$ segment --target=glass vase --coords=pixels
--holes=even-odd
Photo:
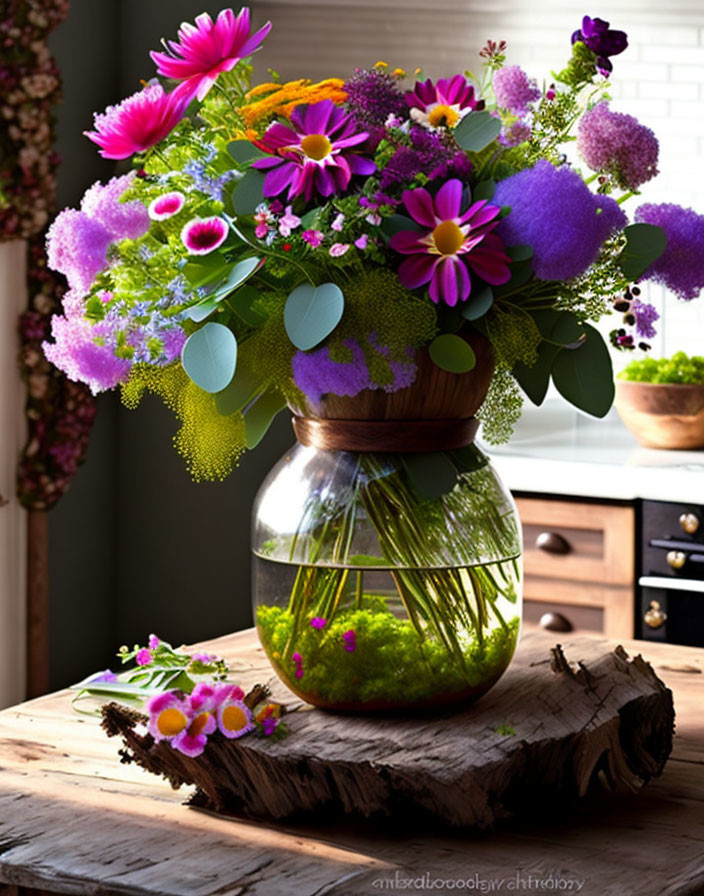
[[[359,712],[426,707],[475,698],[486,692],[509,666],[519,635],[521,615],[521,536],[515,506],[484,453],[472,445],[449,451],[408,454],[324,449],[298,444],[282,458],[263,483],[255,504],[253,533],[255,618],[260,640],[277,674],[292,691],[311,704],[330,709]]]

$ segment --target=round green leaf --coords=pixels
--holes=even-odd
[[[453,135],[458,145],[466,151],[479,152],[491,143],[499,134],[501,130],[501,122],[487,111],[474,111],[466,115],[455,128]]]
[[[344,295],[338,286],[329,282],[316,287],[309,284],[302,284],[291,292],[287,299],[284,311],[284,321],[286,332],[294,346],[303,351],[309,350],[317,345],[333,331],[341,319],[344,309]]]
[[[207,392],[214,393],[221,391],[230,383],[234,374],[237,358],[237,343],[234,335],[225,325],[209,322],[190,336],[184,345],[181,355],[181,361],[185,371],[194,383]]]
[[[232,203],[237,214],[242,215],[253,214],[259,204],[264,201],[263,190],[265,175],[254,169],[250,169],[237,184],[232,192]]]
[[[490,285],[486,284],[481,284],[473,287],[468,299],[462,304],[461,311],[462,317],[468,320],[476,320],[484,316],[492,306],[494,299],[493,291]]]
[[[663,229],[655,225],[639,222],[628,226],[623,230],[626,237],[626,244],[619,257],[618,262],[624,275],[631,280],[637,280],[664,251],[667,245],[667,238]]]
[[[578,408],[597,417],[604,417],[613,404],[614,392],[613,371],[610,353],[599,331],[587,324],[582,324],[586,338],[580,346],[572,351],[564,349],[559,351],[552,365],[552,376],[555,386],[564,398]]]
[[[470,345],[458,335],[446,333],[437,336],[429,346],[430,357],[437,366],[449,372],[458,373],[464,373],[473,369],[476,363],[476,356]]]

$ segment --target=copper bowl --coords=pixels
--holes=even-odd
[[[623,422],[643,447],[669,449],[704,449],[704,384],[660,384],[624,381],[617,379],[614,403]]]

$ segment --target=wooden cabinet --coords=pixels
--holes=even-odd
[[[516,497],[523,528],[524,548],[524,620],[537,623],[542,614],[551,611],[563,615],[574,628],[601,632],[611,638],[632,638],[634,628],[635,520],[633,507],[555,499]]]

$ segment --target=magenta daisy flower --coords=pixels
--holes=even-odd
[[[149,732],[157,742],[164,740],[169,741],[172,747],[191,757],[196,757],[203,753],[207,740],[207,736],[216,730],[216,721],[214,715],[209,711],[198,706],[187,696],[175,691],[160,694],[148,701],[146,708],[149,713]]]
[[[353,174],[368,175],[377,170],[374,161],[348,150],[368,140],[368,132],[358,131],[353,117],[339,108],[329,99],[306,106],[297,106],[290,116],[291,127],[278,123],[271,125],[258,143],[276,155],[254,162],[253,167],[267,171],[263,192],[266,197],[277,196],[288,188],[288,200],[302,194],[308,202],[316,191],[325,197],[346,189]]]
[[[158,197],[151,202],[148,208],[149,217],[153,220],[158,221],[166,220],[181,211],[185,203],[185,195],[179,191],[172,191]]]
[[[169,134],[182,118],[189,98],[173,92],[166,94],[159,83],[148,86],[114,106],[110,106],[102,113],[94,116],[95,131],[83,132],[86,136],[100,147],[102,157],[112,159],[123,159],[152,147]]]
[[[227,739],[236,739],[252,731],[255,727],[251,711],[243,701],[230,698],[223,702],[217,710],[217,723],[220,731]]]
[[[195,96],[202,101],[221,72],[232,70],[238,62],[260,48],[261,43],[271,29],[271,23],[267,22],[260,30],[250,36],[250,13],[248,8],[242,8],[237,16],[231,9],[222,10],[214,23],[207,12],[196,17],[195,24],[183,23],[178,32],[178,41],[168,41],[167,52],[150,52],[160,75],[183,82],[177,89],[178,93],[187,96],[189,101]]]
[[[206,218],[195,218],[185,224],[181,232],[181,239],[191,255],[205,255],[217,249],[227,237],[228,229],[226,222],[218,216],[213,216]]]
[[[443,126],[454,127],[460,119],[480,105],[480,101],[476,99],[473,86],[469,85],[463,75],[459,74],[449,79],[440,79],[435,85],[430,78],[423,82],[416,82],[414,90],[406,94],[406,103],[411,108],[410,115],[413,120],[426,128],[433,129]]]
[[[462,182],[454,178],[443,185],[434,198],[423,188],[404,191],[402,200],[408,212],[415,221],[428,230],[424,233],[407,230],[394,234],[389,245],[393,250],[409,256],[399,267],[398,276],[403,285],[411,290],[429,282],[431,300],[437,303],[442,299],[450,307],[470,297],[471,283],[467,265],[481,278],[492,285],[500,285],[510,280],[509,257],[505,251],[503,242],[491,231],[497,226],[500,207],[488,204],[487,199],[475,202],[461,214]]]

